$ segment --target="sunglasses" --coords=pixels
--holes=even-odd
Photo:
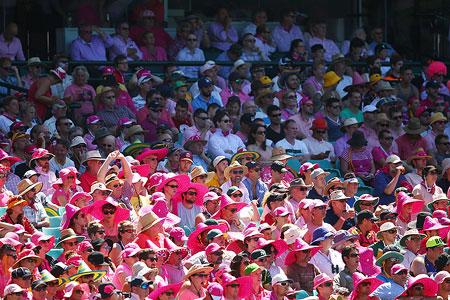
[[[349,255],[349,257],[354,258],[361,256],[357,253],[353,253]]]
[[[197,274],[192,275],[196,277],[207,278],[208,276],[208,274],[200,273],[198,274]]]
[[[72,247],[73,246],[75,246],[79,244],[79,242],[77,241],[75,242],[64,242],[64,244],[65,244]]]
[[[113,188],[118,188],[123,186],[123,184],[117,184],[113,185]]]
[[[424,290],[424,286],[420,285],[417,285],[412,288],[412,289],[419,292]]]
[[[146,259],[149,260],[153,262],[155,262],[159,259],[156,257],[150,257]]]
[[[75,176],[68,176],[67,179],[75,179]]]
[[[327,282],[321,285],[324,287],[330,287],[334,284],[331,282]]]
[[[169,187],[174,189],[178,188],[178,185],[166,185]]]
[[[19,296],[23,296],[24,294],[24,292],[15,292],[17,293],[13,293],[10,295]]]
[[[227,210],[231,210],[229,211],[233,213],[237,212],[237,208],[232,208]]]
[[[233,174],[237,175],[238,174],[242,174],[245,172],[242,170],[233,170],[232,173]]]
[[[122,230],[123,233],[135,233],[135,230],[133,229],[128,229],[126,230]]]
[[[151,111],[161,113],[162,111],[162,109],[151,109]]]
[[[386,231],[387,233],[392,234],[397,234],[397,229],[393,229]]]
[[[94,251],[94,249],[93,248],[89,248],[85,250],[86,252],[90,253]]]
[[[258,258],[259,263],[260,262],[264,262],[267,261],[267,258],[265,257],[261,258]]]
[[[165,294],[167,296],[173,296],[174,294],[174,292],[172,291],[167,291],[162,294]]]
[[[98,230],[100,231],[96,231],[96,233],[101,234],[105,234],[105,231],[103,230]]]
[[[221,121],[224,123],[230,123],[231,122],[230,119],[226,119]]]
[[[235,194],[232,194],[231,197],[234,198],[238,198],[243,197],[243,194],[239,193]]]
[[[101,211],[104,213],[102,214],[107,215],[112,215],[117,211],[114,209],[106,209]]]
[[[274,118],[277,117],[281,117],[281,113],[277,114],[272,114],[273,119]]]
[[[196,196],[197,194],[197,192],[191,191],[187,192],[187,194],[191,196]]]
[[[233,284],[229,284],[228,287],[237,288],[241,287],[240,286],[240,284],[236,283],[231,283]]]
[[[362,282],[360,285],[363,287],[367,287],[371,285],[371,283],[369,282]]]
[[[285,282],[280,282],[278,283],[282,286],[290,286],[290,282],[284,281]]]

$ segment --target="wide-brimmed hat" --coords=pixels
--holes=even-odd
[[[352,136],[347,142],[347,144],[353,147],[362,147],[367,146],[368,143],[363,132],[358,130],[356,130],[352,135]]]
[[[430,118],[430,125],[431,125],[436,122],[441,121],[447,122],[447,118],[444,116],[442,112],[437,112],[433,114]]]
[[[77,179],[78,170],[74,167],[66,167],[68,168],[64,168],[59,171],[59,178],[54,182],[53,182],[52,186],[55,190],[59,188],[67,178],[68,176],[73,175],[75,179],[74,185],[80,185],[81,182]]]
[[[177,207],[178,203],[182,201],[182,194],[186,192],[190,189],[194,189],[195,190],[197,194],[196,196],[196,200],[194,204],[201,207],[203,206],[203,199],[204,195],[208,192],[208,188],[206,185],[198,183],[189,183],[186,188],[186,190],[182,192],[178,192],[174,195],[173,200],[175,207]]]
[[[124,136],[125,139],[127,139],[137,134],[141,134],[145,133],[145,130],[140,126],[142,125],[132,125],[131,127],[127,129],[126,134]]]
[[[286,160],[292,158],[292,156],[287,154],[285,149],[281,147],[274,147],[272,150],[272,155],[270,159],[272,161],[281,161]]]
[[[352,117],[350,118],[348,118],[344,120],[342,124],[340,129],[342,130],[340,131],[344,131],[346,127],[353,125],[357,125],[360,126],[361,124],[356,118]]]
[[[42,148],[38,148],[33,151],[31,161],[30,159],[29,165],[32,169],[34,166],[35,159],[36,160],[44,158],[51,158],[55,156],[47,150]]]
[[[102,139],[108,136],[112,136],[112,134],[110,130],[104,127],[102,127],[93,132],[94,135],[94,138],[92,142],[92,144],[97,145],[97,142]]]
[[[167,285],[161,284],[158,286],[149,294],[148,299],[153,300],[157,300],[161,294],[171,291],[172,291],[174,295],[177,295],[183,283],[184,282],[178,282],[180,283],[169,284]]]
[[[122,221],[127,220],[130,216],[130,211],[127,209],[123,208],[116,202],[110,198],[109,197],[104,200],[100,200],[96,201],[90,206],[89,213],[96,218],[96,219],[101,220],[105,217],[102,211],[103,206],[109,204],[115,207],[116,208],[114,220],[114,224],[117,224]]]
[[[424,205],[424,201],[422,200],[413,198],[408,195],[404,192],[399,192],[397,195],[397,202],[396,211],[399,215],[401,213],[401,209],[406,205],[412,203],[412,209],[411,214],[416,214],[422,210]]]
[[[193,275],[202,273],[206,273],[208,274],[212,272],[214,268],[212,267],[208,264],[193,264],[184,276],[183,279],[183,280],[187,280]]]
[[[165,219],[157,216],[154,212],[150,210],[145,214],[140,216],[138,220],[138,231],[142,232],[161,222],[161,223],[164,222]]]
[[[321,168],[316,168],[316,170],[315,168],[311,174],[311,178],[314,179],[315,179],[321,175],[325,175],[326,176],[330,175],[330,173],[325,171]]]
[[[258,152],[254,151],[248,151],[247,149],[243,148],[239,148],[235,154],[231,157],[231,162],[238,161],[240,157],[244,156],[245,155],[251,155],[253,160],[254,161],[258,160],[261,156]]]
[[[238,295],[239,299],[245,299],[251,294],[252,290],[252,280],[251,276],[242,276],[237,278],[232,275],[228,273],[223,273],[221,279],[221,283],[224,289],[229,285],[233,284],[237,284],[239,286],[239,290]]]
[[[70,223],[70,222],[74,216],[76,214],[81,211],[84,212],[88,212],[86,211],[90,210],[90,206],[85,206],[87,207],[80,208],[72,204],[68,203],[65,207],[65,212],[62,218],[61,227],[61,229],[66,229],[69,227]]]
[[[380,239],[383,237],[380,235],[384,232],[394,229],[398,230],[398,228],[394,223],[390,222],[384,222],[380,227],[378,232],[377,233],[377,238]]]
[[[145,143],[139,142],[136,141],[125,148],[122,152],[125,156],[130,156],[135,157],[140,154],[143,150],[149,148],[150,146],[150,144],[149,143]]]
[[[320,273],[314,277],[313,284],[313,288],[314,290],[321,285],[327,282],[333,282],[333,279],[330,277],[325,273]]]
[[[425,129],[421,124],[420,120],[419,119],[414,117],[415,118],[411,118],[407,124],[408,125],[403,128],[405,132],[405,133],[409,134],[416,135],[420,134],[425,131]]]
[[[210,217],[214,219],[219,219],[221,215],[222,210],[231,205],[236,205],[237,210],[236,213],[237,213],[242,209],[247,206],[249,206],[245,203],[243,202],[236,202],[231,199],[228,195],[224,194],[223,193],[220,197],[220,207],[218,211],[213,215]]]
[[[87,161],[94,160],[100,161],[104,161],[105,159],[103,158],[98,150],[91,150],[93,151],[88,151],[85,158],[82,162],[83,165],[85,165]]]
[[[338,76],[334,71],[329,71],[325,73],[323,77],[324,83],[323,87],[326,88],[332,87],[333,86],[337,84],[341,81],[342,77]]]
[[[311,255],[309,256],[313,257],[321,248],[320,246],[313,246],[308,244],[304,241],[301,239],[297,239],[294,244],[294,249],[290,251],[287,255],[285,259],[285,264],[289,266],[290,265],[296,262],[296,253],[302,251],[306,250],[310,250],[311,251]]]
[[[400,261],[398,262],[400,263],[404,260],[404,256],[399,252],[395,251],[388,251],[384,253],[383,253],[381,257],[379,257],[376,261],[376,265],[380,267],[382,266],[384,261],[391,258],[394,258]]]
[[[112,190],[107,188],[105,184],[100,182],[96,182],[91,185],[89,194],[93,195],[92,194],[97,190],[110,192],[109,193],[109,195],[112,191]]]
[[[344,183],[338,177],[334,177],[330,179],[329,179],[324,189],[324,195],[329,196],[329,190],[332,188],[336,187],[340,187],[344,188]],[[333,200],[337,200],[339,199],[335,199]],[[342,196],[341,194],[340,196]]]
[[[326,239],[334,237],[334,232],[331,231],[327,228],[322,226],[317,228],[313,231],[311,245],[317,245],[322,241],[326,240]]]
[[[37,265],[39,265],[42,263],[43,259],[36,255],[33,250],[29,249],[24,249],[23,251],[19,253],[15,262],[12,267],[13,269],[19,267],[20,262],[21,262],[26,259],[31,258],[36,259],[37,261]]]
[[[437,193],[439,194],[433,194],[431,202],[427,204],[428,209],[432,212],[434,211],[433,204],[439,201],[447,201],[447,206],[449,206],[450,202],[450,201],[446,194],[442,193]],[[421,200],[422,204],[423,207],[423,200]],[[412,214],[414,214],[413,212]]]
[[[191,171],[190,174],[190,176],[191,180],[192,180],[197,177],[204,175],[208,176],[208,172],[205,171],[203,167],[204,166],[194,166]]]
[[[409,229],[411,230],[407,230],[402,237],[399,242],[400,246],[405,247],[406,247],[406,241],[409,237],[416,236],[420,237],[422,239],[426,237],[426,235],[421,233],[416,229]]]
[[[76,235],[76,234],[73,229],[69,228],[61,230],[61,237],[59,242],[57,243],[56,248],[60,248],[62,243],[69,240],[74,239],[75,239],[79,242],[82,242],[85,238],[86,237]]]
[[[11,283],[11,284],[6,285],[6,286],[4,289],[4,296],[6,299],[6,296],[17,293],[21,293],[28,292],[28,290],[23,288],[16,284]]]
[[[256,249],[260,249],[265,247],[269,245],[273,246],[277,252],[275,257],[279,257],[285,253],[288,249],[289,248],[288,245],[285,240],[278,239],[276,240],[267,240],[263,238],[259,238],[257,242],[257,244]]]
[[[424,288],[423,291],[423,296],[428,297],[433,297],[437,296],[437,294],[439,287],[437,283],[431,278],[426,274],[420,274],[414,277],[410,277],[408,280],[407,286],[406,290],[399,296],[408,296],[408,291],[413,287],[418,284],[422,284]]]
[[[139,216],[143,216],[147,214],[150,210],[154,212],[158,217],[164,219],[163,227],[167,230],[174,227],[175,226],[181,222],[181,218],[176,215],[170,212],[165,198],[158,198],[154,200],[154,204],[153,205],[145,206],[140,209],[138,213]]]
[[[408,159],[409,162],[416,159],[427,159],[425,160],[431,159],[431,157],[424,149],[420,147],[421,148],[417,148],[414,152]]]
[[[383,283],[381,280],[375,277],[367,277],[363,274],[359,272],[354,272],[352,275],[354,289],[353,290],[349,297],[349,300],[354,300],[356,297],[358,288],[361,283],[368,282],[370,283],[370,290],[369,294],[370,294],[379,286]]]
[[[177,175],[175,174],[166,174],[164,179],[158,187],[157,185],[156,192],[162,192],[164,188],[168,183],[172,181],[176,181],[178,185],[177,192],[183,192],[187,190],[187,186],[189,185],[190,181],[190,179],[188,175],[182,174]]]
[[[440,236],[446,235],[446,233],[450,230],[450,226],[448,225],[444,225],[439,223],[438,219],[427,216],[426,216],[423,223],[423,226],[422,230],[423,232],[428,231],[438,230]]]
[[[55,281],[57,282],[59,286],[60,286],[66,282],[66,279],[62,278],[57,278],[52,275],[48,270],[45,269],[40,272],[41,277],[41,281],[42,280],[47,283]]]
[[[2,149],[0,149],[0,161],[4,160],[8,160],[10,163],[12,165],[20,161],[21,161],[21,159],[17,157],[13,156],[11,156],[6,152]]]
[[[359,197],[357,197],[355,202],[354,203],[354,208],[356,212],[357,212],[361,211],[360,204],[362,201],[367,202],[372,202],[374,207],[378,204],[379,200],[379,197],[375,197],[369,194],[364,194]]]
[[[43,186],[43,184],[42,182],[38,182],[34,183],[29,179],[22,179],[17,185],[17,189],[20,197],[21,196],[22,196],[34,188],[36,193],[40,192]]]
[[[202,233],[206,231],[211,231],[209,230],[218,229],[222,231],[220,232],[224,232],[228,231],[228,227],[226,224],[222,224],[224,223],[218,224],[215,220],[216,225],[208,225],[204,223],[199,223],[194,231],[188,236],[188,240],[186,244],[189,249],[197,249],[202,246],[200,246],[199,238]]]
[[[69,281],[76,281],[81,277],[87,275],[93,275],[93,281],[95,282],[99,280],[105,276],[106,275],[106,271],[94,270],[94,271],[90,269],[88,265],[83,261],[81,261],[78,267],[77,272],[76,274],[69,277]]]
[[[248,173],[248,169],[247,167],[242,165],[237,161],[233,161],[229,166],[225,168],[224,172],[224,176],[228,181],[230,178],[230,172],[236,169],[242,169],[243,171],[243,172],[242,176],[246,176]]]

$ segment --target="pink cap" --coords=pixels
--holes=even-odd
[[[315,289],[322,284],[328,282],[332,282],[333,280],[325,273],[320,273],[319,275],[315,276],[313,283],[313,285],[314,289]]]
[[[310,97],[303,95],[301,100],[300,101],[300,105],[301,105],[308,103],[313,103],[313,101]]]
[[[437,273],[436,272],[434,279],[437,284],[441,284],[443,283],[445,279],[450,278],[450,273],[446,271],[441,271]]]
[[[205,254],[207,255],[211,254],[215,252],[223,249],[224,248],[220,246],[216,243],[212,243],[208,245],[205,249]]]
[[[396,264],[391,267],[391,274],[397,274],[402,271],[404,270],[408,270],[404,265],[400,264]]]
[[[132,119],[131,121],[128,117],[123,117],[119,119],[119,126],[130,125],[134,123]]]
[[[89,241],[83,240],[85,241],[80,242],[77,248],[77,252],[79,253],[83,253],[84,252],[88,249],[93,247]]]
[[[187,236],[186,238],[185,232],[182,228],[178,227],[174,227],[170,232],[170,237],[174,238],[177,241],[187,241]]]
[[[281,217],[286,216],[290,214],[286,208],[284,207],[279,207],[277,208],[273,211],[273,215],[276,217]]]
[[[206,202],[219,199],[219,196],[214,192],[207,192],[203,197],[203,202],[206,203]]]
[[[306,198],[302,200],[299,203],[299,208],[302,209],[308,209],[311,202],[311,199],[308,199]]]
[[[126,258],[131,257],[135,255],[141,251],[142,250],[137,244],[133,243],[130,243],[126,245],[124,250],[121,253],[122,258]]]
[[[87,125],[96,124],[100,121],[101,121],[100,117],[99,117],[96,115],[93,115],[89,116],[86,120]]]
[[[223,296],[223,288],[219,283],[215,282],[209,284],[207,289],[209,294],[214,297],[221,297]],[[213,298],[216,299],[218,299],[217,298]],[[220,299],[222,298],[219,298]]]

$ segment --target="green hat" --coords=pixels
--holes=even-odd
[[[150,146],[150,144],[146,143],[145,143],[136,142],[128,146],[122,151],[125,157],[126,156],[131,156],[135,158],[136,157],[140,154],[143,149],[151,147]]]
[[[223,234],[223,232],[219,229],[213,229],[208,232],[206,237],[207,241],[209,241],[219,236],[222,236]]]
[[[380,257],[376,260],[376,265],[381,267],[384,261],[391,258],[395,258],[399,260],[399,264],[400,263],[404,260],[404,256],[399,252],[393,251],[389,251],[385,253]]]
[[[252,263],[250,264],[246,267],[244,271],[245,275],[249,275],[254,272],[258,270],[259,268],[260,270],[260,266],[255,263]]]
[[[49,271],[44,269],[40,272],[41,278],[44,282],[49,283],[47,282],[57,281],[59,286],[60,286],[66,282],[66,279],[61,278],[57,278],[52,275]]]
[[[433,236],[429,238],[426,243],[426,248],[432,248],[446,246],[446,245],[442,239],[438,236]]]
[[[72,239],[76,239],[78,243],[82,242],[85,238],[84,236],[79,236],[70,228],[65,229],[61,230],[61,236],[60,241],[56,244],[56,248],[60,248],[62,247],[62,243],[68,240]]]
[[[258,249],[254,250],[251,254],[251,258],[252,260],[256,260],[260,258],[264,258],[268,256],[265,250],[263,249]]]
[[[188,84],[186,82],[182,81],[175,81],[173,88],[176,89],[177,89],[184,86],[188,86]]]
[[[101,270],[92,271],[85,262],[82,261],[78,267],[77,273],[76,274],[69,277],[69,281],[76,281],[81,277],[87,275],[92,275],[94,276],[93,280],[94,282],[99,280],[106,275],[106,271],[99,271]]]
[[[218,220],[212,219],[208,219],[203,222],[204,224],[209,226],[214,225],[218,225],[220,224],[216,221]]]
[[[450,205],[450,201],[446,195],[447,194],[439,193],[441,194],[437,194],[433,195],[433,200],[429,203],[427,205],[428,208],[432,213],[434,210],[433,204],[439,201],[447,201],[447,206],[449,206]]]

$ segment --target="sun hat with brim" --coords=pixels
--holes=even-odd
[[[61,244],[66,241],[73,239],[75,239],[79,242],[82,242],[85,238],[86,237],[76,235],[73,229],[69,228],[61,230],[61,237],[59,242],[57,243],[56,248],[61,248]]]
[[[334,71],[329,71],[325,73],[323,77],[324,83],[323,87],[326,88],[332,87],[340,82],[342,78],[337,75]]]
[[[87,213],[87,211],[90,211],[91,214],[90,207],[92,206],[88,206],[81,208],[69,203],[65,205],[65,212],[62,218],[61,225],[61,229],[67,229],[69,226],[72,219],[77,213],[82,212]]]
[[[198,183],[189,183],[186,188],[187,189],[183,192],[177,192],[173,197],[173,205],[178,208],[178,203],[182,203],[182,195],[187,192],[191,189],[193,189],[197,192],[196,199],[194,203],[194,204],[201,207],[203,206],[203,199],[204,195],[208,192],[208,188],[206,185]]]
[[[5,288],[3,293],[5,298],[2,299],[6,299],[6,296],[17,293],[21,293],[29,291],[27,289],[23,289],[23,288],[16,284],[8,284]]]
[[[12,165],[20,161],[23,161],[19,158],[14,156],[11,156],[6,152],[2,149],[0,149],[0,161],[7,160],[9,161],[11,165]]]
[[[398,231],[398,228],[394,223],[390,222],[385,222],[380,226],[379,230],[376,235],[378,239],[382,239],[381,233],[394,229],[397,229]]]
[[[146,149],[150,147],[150,143],[135,142],[124,148],[122,152],[125,156],[130,156],[135,157],[140,154],[143,150],[144,149]]]
[[[174,295],[177,295],[183,283],[184,282],[180,282],[178,283],[170,284],[166,285],[160,284],[149,294],[148,299],[152,300],[156,300],[159,299],[160,295],[161,295],[167,292],[172,291]]]
[[[54,282],[54,281],[58,283],[58,286],[60,286],[66,282],[66,279],[62,278],[57,278],[52,275],[49,271],[44,269],[40,272],[41,278],[44,282],[48,283],[50,282]]]
[[[427,204],[428,209],[432,212],[434,211],[434,209],[433,204],[439,201],[447,201],[447,208],[450,204],[450,200],[447,196],[447,195],[443,193],[438,193],[440,194],[433,194],[431,202]],[[423,199],[422,202],[423,204]]]
[[[206,172],[202,166],[194,166],[191,171],[190,176],[191,180],[192,180],[200,176],[206,175],[207,176],[208,176],[208,172]]]
[[[112,190],[107,188],[105,184],[104,183],[96,182],[91,185],[89,194],[93,195],[92,194],[97,190],[110,192],[111,194]]]
[[[314,277],[313,284],[313,288],[314,290],[321,285],[327,282],[333,282],[333,279],[329,277],[326,273],[320,273]]]
[[[358,247],[358,251],[360,256],[360,264],[359,262],[360,267],[359,270],[368,276],[373,276],[377,275],[381,273],[381,268],[375,264],[375,258],[373,249],[368,247]]]
[[[25,206],[29,203],[28,202],[20,197],[12,197],[8,200],[7,207],[9,209],[10,209],[16,206]]]
[[[38,182],[34,183],[29,179],[22,179],[17,185],[18,195],[21,196],[22,196],[33,189],[35,189],[36,194],[37,193],[40,192],[43,186],[43,184],[42,182]]]
[[[420,274],[414,277],[410,277],[408,280],[407,286],[406,290],[399,296],[404,297],[409,296],[408,293],[412,287],[413,287],[418,284],[420,284],[424,287],[422,296],[427,297],[436,297],[438,292],[439,288],[438,284],[431,278],[426,274]]]
[[[437,112],[433,114],[430,118],[430,125],[431,125],[436,122],[441,121],[447,122],[447,118],[444,116],[442,112]]]
[[[432,158],[422,147],[418,148],[414,151],[413,155],[408,158],[409,163],[410,162],[416,159],[425,159],[427,160]]]
[[[309,206],[308,204],[308,208],[311,212],[314,208],[322,207],[326,207],[329,205],[326,203],[322,201],[324,200],[318,199],[310,199]]]
[[[204,138],[203,140],[200,135],[193,135],[186,139],[186,140],[183,146],[186,150],[189,150],[190,146],[196,143],[200,143],[206,146],[207,142]]]
[[[360,284],[367,282],[371,283],[370,284],[370,289],[369,294],[370,294],[379,286],[384,283],[381,280],[375,277],[367,277],[363,274],[359,272],[355,272],[352,274],[353,284],[354,288],[348,299],[352,300],[356,299],[357,295],[357,291]]]
[[[450,231],[450,225],[446,225],[440,224],[438,220],[434,218],[427,216],[426,216],[424,220],[422,231],[424,232],[429,231],[438,230],[439,234],[439,236],[444,237],[446,237],[448,232]]]
[[[213,215],[212,214],[211,218],[216,219],[220,219],[221,217],[222,210],[228,207],[228,206],[235,205],[237,210],[236,213],[237,213],[245,207],[249,206],[246,203],[242,202],[236,202],[231,199],[228,195],[224,194],[223,193],[220,197],[220,207],[218,211]]]
[[[289,247],[288,248],[288,244],[285,241],[280,239],[274,240],[267,240],[263,238],[259,238],[257,242],[257,244],[256,249],[260,249],[265,247],[269,245],[273,246],[277,252],[275,256],[277,258],[279,257],[287,251]]]
[[[233,161],[229,166],[225,168],[224,172],[224,176],[228,181],[230,178],[230,174],[233,170],[238,169],[242,169],[243,171],[243,172],[242,176],[246,176],[248,173],[248,168],[245,166],[241,165],[238,161]]]
[[[214,268],[209,265],[210,264],[193,264],[184,276],[183,279],[184,281],[188,280],[191,276],[196,275],[194,274],[207,273],[208,274],[212,272]]]
[[[82,191],[84,192],[77,192],[74,194],[72,196],[69,201],[70,204],[75,205],[76,205],[75,203],[80,199],[84,197],[88,198],[87,199],[86,202],[90,202],[93,198],[92,197],[89,193]]]
[[[294,249],[289,252],[285,258],[285,264],[289,266],[290,265],[296,262],[296,253],[302,251],[309,250],[311,251],[311,255],[309,256],[313,257],[321,248],[320,246],[315,246],[307,244],[306,242],[301,239],[297,239],[294,244],[293,248]]]
[[[314,179],[315,179],[321,175],[327,176],[331,174],[330,173],[325,171],[322,168],[318,168],[314,170],[313,171],[311,174],[311,178]]]
[[[417,118],[411,118],[406,126],[403,128],[406,134],[409,134],[416,135],[420,134],[426,130],[421,124],[420,120]]]
[[[253,161],[257,161],[261,156],[258,152],[253,151],[249,151],[244,148],[239,148],[235,154],[231,157],[231,162],[238,161],[240,157],[244,156],[245,155],[251,155]]]
[[[98,281],[106,275],[106,271],[94,270],[94,271],[90,269],[88,265],[83,261],[81,261],[76,274],[69,277],[69,281],[77,281],[80,277],[88,275],[93,275],[93,281],[96,282]]]
[[[38,148],[33,151],[31,161],[30,159],[29,166],[32,168],[34,168],[34,164],[35,160],[41,159],[44,158],[51,158],[55,156],[47,150],[42,148]]]
[[[330,201],[331,199],[330,190],[331,188],[335,188],[339,187],[344,188],[345,186],[343,182],[338,177],[334,177],[329,180],[328,181],[324,189],[324,195],[330,197]],[[340,190],[338,190],[331,192],[331,194],[335,193],[334,194],[334,198],[332,200],[349,199],[349,197],[346,197],[344,193]],[[339,192],[338,191],[342,193],[336,193],[333,192]]]
[[[247,299],[247,297],[249,297],[252,292],[252,280],[251,276],[242,276],[238,278],[237,278],[232,275],[228,273],[224,273],[221,278],[221,283],[224,289],[229,285],[236,284],[240,287],[239,288],[238,295],[239,299]]]
[[[333,238],[334,236],[334,232],[332,232],[325,227],[322,226],[317,228],[313,231],[311,245],[318,245],[320,242],[325,240],[329,238]]]
[[[130,216],[130,211],[127,209],[123,208],[116,202],[110,198],[109,197],[104,200],[100,200],[96,201],[90,206],[89,213],[94,217],[99,220],[101,220],[105,217],[102,211],[103,206],[109,204],[115,207],[116,208],[114,220],[114,224],[117,224],[122,221],[127,220]]]
[[[167,148],[163,147],[165,148],[155,149],[148,148],[141,152],[136,158],[138,161],[143,162],[144,159],[150,156],[154,156],[156,157],[158,161],[160,161],[166,157],[169,151],[168,148]]]
[[[400,264],[404,259],[404,257],[400,252],[394,251],[388,251],[384,253],[383,254],[383,255],[376,260],[376,265],[380,267],[382,266],[384,261],[391,258],[395,258],[395,259],[399,260]]]
[[[88,151],[85,158],[82,162],[81,164],[86,166],[86,162],[93,160],[100,161],[104,161],[105,159],[103,158],[98,150],[91,150],[93,151]]]
[[[406,240],[410,237],[417,236],[422,239],[426,237],[426,235],[421,233],[416,229],[409,229],[411,230],[407,230],[402,237],[399,242],[400,246],[405,247],[406,247]]]
[[[139,216],[138,223],[138,231],[141,232],[145,231],[149,229],[158,223],[163,223],[165,220],[165,218],[158,217],[154,212],[150,210],[144,215]]]
[[[141,208],[138,212],[138,216],[143,216],[147,214],[150,210],[154,212],[159,218],[163,218],[164,219],[163,226],[168,231],[171,227],[172,228],[181,222],[181,218],[174,214],[169,211],[166,200],[165,198],[158,198],[154,200],[154,204],[152,205],[148,205]]]
[[[438,284],[442,284],[446,279],[450,278],[450,273],[447,271],[440,271],[434,275],[434,281]]]
[[[176,181],[178,185],[177,193],[178,192],[184,192],[188,189],[187,188],[190,183],[190,179],[188,175],[182,174],[176,175],[172,173],[170,173],[166,175],[166,177],[156,189],[156,192],[162,192],[164,188],[168,183],[172,181]]]
[[[222,232],[226,232],[228,231],[228,227],[227,225],[222,223],[213,225],[208,225],[204,223],[199,223],[196,228],[188,237],[187,243],[186,244],[189,249],[195,249],[204,248],[199,241],[199,238],[202,233],[206,231],[209,231],[214,229],[218,229]],[[214,220],[216,224],[218,222]]]
[[[369,194],[364,194],[356,198],[356,201],[355,201],[353,206],[356,212],[362,211],[361,210],[360,203],[364,201],[365,202],[372,202],[374,207],[379,203],[379,197],[375,197]]]
[[[280,147],[274,147],[272,150],[272,155],[270,159],[272,161],[281,161],[293,158],[291,155],[286,154],[286,150],[284,148]]]
[[[15,239],[10,237],[2,237],[4,238],[0,238],[0,248],[3,245],[7,244],[12,246],[14,247],[18,247],[16,246],[22,245],[22,243]]]
[[[341,131],[344,131],[345,128],[353,125],[357,125],[360,126],[361,124],[356,118],[350,117],[352,118],[348,118],[344,120],[341,126]]]
[[[361,131],[357,130],[352,134],[352,137],[346,143],[352,147],[362,147],[367,146],[368,142],[364,135],[365,134]]]
[[[357,240],[359,237],[359,235],[350,233],[349,231],[343,230],[338,230],[334,235],[332,248],[337,248],[341,245],[347,241],[352,240],[352,239]]]
[[[127,129],[126,134],[124,136],[125,139],[127,139],[137,134],[142,134],[146,132],[141,126],[142,125],[132,125],[131,127]]]
[[[36,259],[37,260],[37,264],[35,265],[39,265],[42,263],[43,259],[36,255],[33,250],[29,249],[26,249],[19,253],[15,262],[12,267],[13,269],[19,267],[20,263],[24,260],[30,258]]]

